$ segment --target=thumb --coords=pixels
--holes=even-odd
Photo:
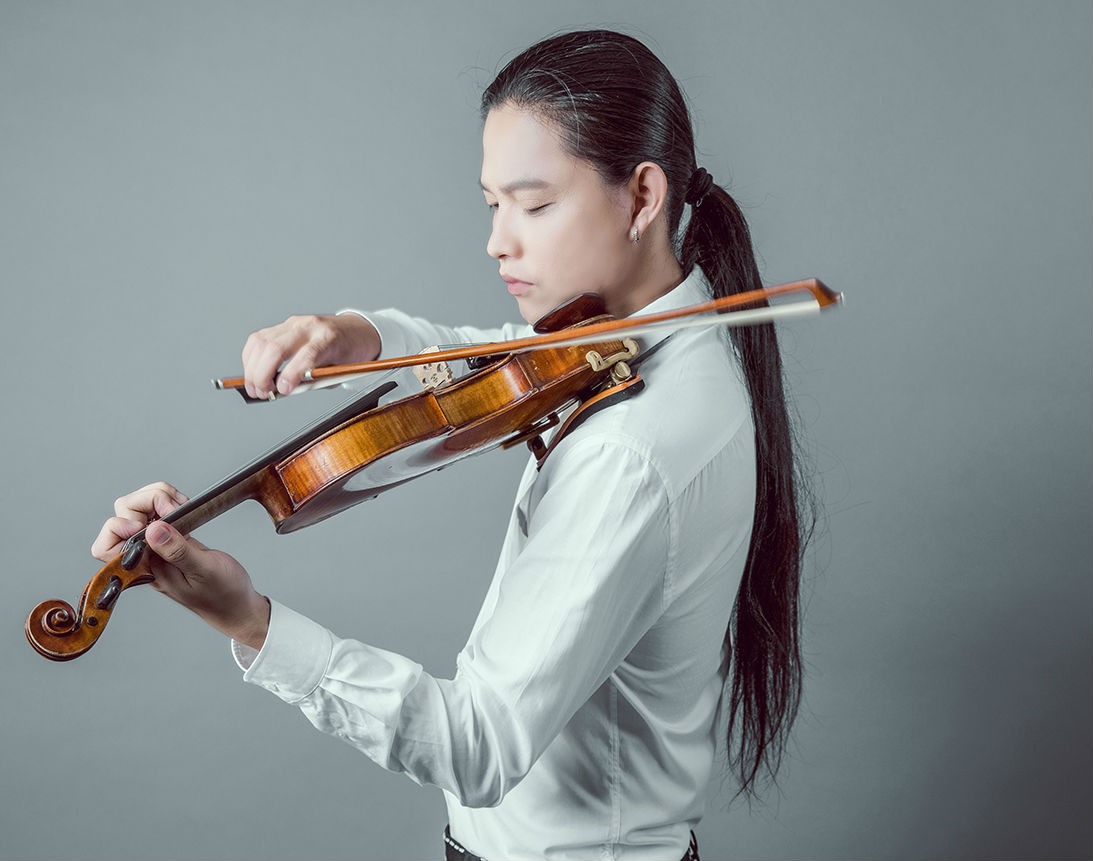
[[[189,541],[171,525],[162,521],[156,521],[148,525],[145,531],[145,537],[150,548],[164,560],[183,570],[189,570],[198,567]]]

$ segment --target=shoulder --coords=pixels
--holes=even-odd
[[[741,439],[753,440],[754,430],[748,393],[735,359],[716,337],[698,338],[683,333],[678,344],[669,345],[639,371],[642,386],[635,394],[612,402],[583,419],[560,440],[550,458],[559,461],[609,456],[662,475],[671,484],[700,470],[704,464]]]

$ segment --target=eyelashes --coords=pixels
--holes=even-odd
[[[538,215],[554,204],[551,203],[547,203],[535,207],[527,208],[523,211],[527,214],[533,216]],[[499,207],[499,203],[488,203],[487,201],[486,205],[489,211],[493,213],[497,211]]]

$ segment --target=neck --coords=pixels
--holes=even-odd
[[[645,244],[645,238],[636,244],[634,265],[630,269],[626,279],[626,285],[614,298],[605,297],[608,312],[617,318],[632,316],[652,302],[671,291],[684,280],[684,273],[669,244],[666,235],[660,236],[650,230],[649,243]]]

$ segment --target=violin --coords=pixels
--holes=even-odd
[[[246,500],[256,500],[269,514],[279,535],[306,527],[399,485],[476,453],[527,443],[541,463],[576,417],[615,398],[635,395],[644,383],[628,364],[640,359],[636,342],[630,337],[609,337],[620,330],[634,334],[694,324],[696,315],[717,313],[713,322],[735,325],[766,321],[791,314],[810,313],[839,304],[842,297],[813,278],[656,315],[616,320],[607,315],[600,296],[578,296],[537,322],[534,337],[354,365],[312,369],[302,388],[399,367],[427,366],[422,392],[383,401],[397,386],[392,380],[373,387],[163,517],[185,535]],[[29,643],[43,658],[65,662],[86,653],[102,635],[122,591],[153,580],[143,529],[126,541],[118,555],[99,570],[85,587],[76,609],[59,598],[42,602],[28,614],[24,629]],[[767,305],[769,297],[804,292],[810,298],[792,305]],[[548,447],[542,442],[542,432],[560,423],[559,414],[577,404]],[[465,358],[472,372],[453,380],[446,363]],[[241,378],[214,381],[219,389],[243,389]],[[747,305],[764,306],[723,313]],[[709,315],[697,321],[709,326]]]

